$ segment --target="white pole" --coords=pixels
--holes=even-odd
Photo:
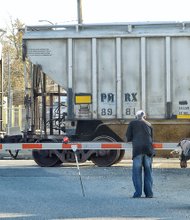
[[[76,153],[77,147],[75,146],[73,146],[72,149],[74,153],[77,167],[79,176],[80,183],[83,197],[85,197],[85,193],[83,184],[81,176],[80,169],[78,161],[78,158]]]
[[[10,55],[8,51],[8,107],[7,122],[7,132],[8,136],[10,134],[10,130],[12,118],[12,113],[11,109],[12,101],[11,95],[12,97],[11,90],[11,74],[10,59]]]

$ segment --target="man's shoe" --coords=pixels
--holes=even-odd
[[[153,195],[149,196],[146,196],[146,198],[153,198]]]
[[[141,198],[141,196],[136,196],[134,194],[132,198]]]

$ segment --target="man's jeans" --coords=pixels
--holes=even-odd
[[[152,174],[152,158],[146,155],[142,154],[137,156],[133,159],[132,179],[135,188],[135,192],[133,197],[141,197],[142,193],[142,180],[143,182],[142,173],[142,168],[144,168],[144,192],[146,197],[151,197],[153,196],[152,187],[153,183]]]

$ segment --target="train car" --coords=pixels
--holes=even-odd
[[[147,22],[143,23],[124,23],[65,25],[27,26],[23,37],[23,60],[31,63],[31,85],[26,96],[26,105],[28,109],[26,137],[26,141],[61,142],[63,137],[68,137],[71,142],[124,142],[126,129],[129,122],[134,117],[137,110],[142,109],[146,112],[148,120],[152,123],[154,131],[154,141],[158,143],[177,143],[182,139],[190,136],[190,57],[190,22]],[[124,155],[124,150],[97,150],[89,149],[80,151],[79,161],[92,160],[97,166],[109,166],[120,161]],[[68,150],[59,150],[47,151],[36,150],[33,152],[34,160],[41,166],[54,166],[65,161],[70,162],[74,161],[73,153]],[[47,77],[59,85],[57,91],[49,92],[47,88]],[[58,111],[58,117],[54,117],[54,99],[59,100]],[[67,97],[64,106],[61,101],[63,97]],[[61,104],[67,110],[60,111]]]

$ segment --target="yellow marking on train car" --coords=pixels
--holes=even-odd
[[[190,114],[185,114],[187,115],[183,114],[181,115],[177,115],[177,119],[190,119]]]
[[[75,95],[75,104],[91,104],[92,102],[92,96],[90,95]]]

